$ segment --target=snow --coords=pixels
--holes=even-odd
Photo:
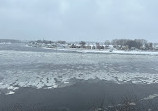
[[[125,64],[132,59],[131,65],[132,63],[135,67],[135,63],[140,63],[145,60],[148,61],[144,63],[153,63],[157,60],[156,56],[131,55],[133,56],[126,55],[106,54],[97,54],[63,53],[56,53],[36,52],[14,51],[0,51],[0,79],[0,89],[7,89],[10,91],[5,94],[13,94],[21,87],[36,87],[37,89],[44,88],[50,89],[55,88],[66,86],[72,84],[71,81],[73,79],[81,79],[86,80],[93,79],[97,79],[109,81],[120,84],[128,83],[139,84],[147,84],[158,83],[158,74],[155,72],[158,72],[158,67],[151,67],[150,71],[155,71],[149,74],[149,72],[137,71],[129,70],[131,71],[120,71],[133,66],[112,66],[118,63]]]
[[[102,50],[94,49],[76,49],[78,48],[74,49],[69,48],[67,49],[58,49],[56,50],[68,51],[72,52],[71,51],[75,52],[86,53],[96,53],[111,54],[125,54],[140,55],[158,55],[158,51],[144,51],[138,50],[140,51],[133,50],[129,51],[121,50],[113,50],[111,53],[110,50],[106,50],[100,49]]]
[[[16,92],[10,91],[7,93],[5,94],[7,95],[11,95],[15,93]]]
[[[142,99],[140,100],[150,100],[158,97],[158,94],[152,94],[154,95],[149,95],[149,96]]]

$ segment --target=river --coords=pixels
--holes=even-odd
[[[104,106],[109,106],[114,104],[118,104],[122,101],[123,97],[127,97],[132,99],[132,100],[136,99],[140,100],[149,96],[150,95],[158,94],[158,56],[150,55],[126,55],[114,54],[84,53],[80,53],[65,51],[61,51],[49,49],[45,49],[32,47],[29,47],[24,44],[1,44],[0,47],[0,109],[6,111],[13,111],[17,109],[21,109],[25,111],[81,111],[85,111],[90,110],[94,107],[98,107],[104,99]],[[156,97],[151,100],[156,104]]]

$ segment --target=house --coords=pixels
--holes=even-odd
[[[91,49],[91,46],[90,45],[86,45],[85,48],[87,49]]]
[[[158,43],[154,43],[153,45],[153,49],[156,50],[158,50]]]

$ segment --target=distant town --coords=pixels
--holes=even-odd
[[[158,43],[153,43],[146,41],[148,40],[141,39],[137,39],[133,40],[129,39],[115,39],[111,41],[107,40],[104,42],[88,42],[84,41],[74,42],[58,41],[54,41],[42,40],[32,41],[28,42],[28,45],[33,47],[37,47],[54,48],[65,48],[82,49],[90,49],[88,50],[92,49],[105,50],[107,49],[112,50],[114,49],[119,50],[143,50],[158,51]]]
[[[123,50],[128,51],[135,50],[154,51],[158,51],[158,43],[153,43],[143,39],[133,39],[135,40],[129,39],[115,39],[111,41],[110,40],[106,40],[103,42],[89,42],[85,41],[73,42],[68,42],[60,40],[60,41],[41,40],[29,41],[25,42],[28,46],[35,47],[49,48],[56,49],[56,48],[61,49],[67,48],[78,49],[87,49],[92,50],[96,49],[101,50],[109,50],[111,51],[115,49],[118,50]],[[7,44],[16,43],[20,43],[24,42],[24,41],[8,39],[0,39],[0,44]]]

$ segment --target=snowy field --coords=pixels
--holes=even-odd
[[[109,54],[105,54],[77,53],[73,53],[51,52],[40,52],[28,51],[0,50],[0,94],[14,94],[19,87],[31,87],[49,89],[54,88],[65,87],[73,84],[77,80],[81,80],[98,79],[116,83],[119,84],[129,83],[138,84],[147,84],[158,83],[158,56],[148,55],[131,55]]]

